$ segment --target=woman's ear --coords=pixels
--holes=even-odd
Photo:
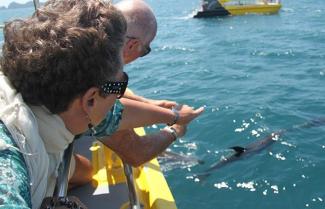
[[[92,112],[95,105],[96,99],[96,98],[99,94],[99,89],[96,87],[90,87],[92,88],[88,89],[82,97],[81,100],[81,105],[83,109],[87,114],[88,116],[91,115]]]

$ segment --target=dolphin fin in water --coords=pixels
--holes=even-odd
[[[232,149],[236,152],[235,155],[236,157],[240,157],[246,150],[246,148],[239,146],[234,146],[229,148]]]
[[[237,161],[241,159],[245,156],[251,155],[260,151],[261,151],[270,146],[276,141],[275,138],[280,136],[287,132],[290,132],[298,130],[311,128],[313,127],[317,127],[325,125],[325,117],[321,117],[323,118],[319,118],[311,120],[305,123],[299,125],[295,125],[290,128],[286,129],[282,129],[269,135],[264,138],[260,140],[258,140],[247,145],[245,147],[237,146],[230,147],[233,151],[234,149],[235,153],[221,160],[214,164],[204,171],[200,173],[194,175],[194,177],[198,178],[199,180],[203,180],[209,176],[215,171],[233,162]]]

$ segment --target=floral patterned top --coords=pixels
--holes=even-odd
[[[30,180],[28,171],[27,166],[24,159],[23,154],[18,151],[18,147],[14,140],[13,140],[12,136],[2,121],[0,119],[0,208],[21,209],[28,209],[32,208],[31,200],[30,187]]]

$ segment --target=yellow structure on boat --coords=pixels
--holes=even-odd
[[[278,12],[281,8],[281,4],[279,0],[203,0],[202,4],[202,8],[193,16],[196,18],[208,17],[219,16],[236,15],[255,14],[273,14]]]
[[[93,181],[87,185],[73,189],[72,191],[69,191],[69,195],[77,196],[89,209],[130,209],[177,209],[175,201],[164,176],[161,170],[157,159],[152,160],[139,167],[135,168],[124,164],[117,154],[98,141],[94,141],[89,149],[89,145],[75,144],[77,152],[87,156],[87,153],[83,153],[82,151],[88,150],[88,158],[91,159],[93,167]],[[134,129],[138,135],[144,135],[145,133],[143,128]],[[80,140],[80,144],[85,142],[88,140]],[[127,169],[130,169],[131,175],[128,175]]]
[[[174,199],[166,181],[160,169],[157,159],[154,159],[144,165],[133,169],[134,184],[136,192],[141,208],[148,209],[177,209]],[[98,188],[109,186],[113,186],[121,183],[125,183],[126,179],[123,166],[124,166],[120,158],[111,150],[97,141],[93,145],[91,148],[92,154],[92,161],[94,172],[92,186]],[[138,135],[144,135],[144,129],[141,128],[134,129]],[[119,208],[124,209],[130,208],[128,201]]]

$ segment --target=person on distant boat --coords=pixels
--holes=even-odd
[[[15,20],[6,24],[4,31],[4,38],[3,51],[1,59],[0,86],[0,152],[0,172],[5,175],[0,175],[0,194],[1,206],[9,207],[38,209],[44,196],[52,196],[59,163],[61,162],[64,149],[73,141],[76,135],[82,134],[93,127],[103,131],[105,136],[107,130],[105,125],[116,128],[115,120],[110,120],[108,116],[115,109],[117,99],[122,97],[128,84],[127,74],[123,72],[122,49],[125,40],[126,24],[124,16],[110,4],[95,0],[77,0],[61,1],[51,0],[41,9],[36,11],[33,16],[25,20]],[[179,123],[173,125],[174,129],[166,128],[151,136],[143,137],[147,139],[157,138],[157,145],[164,149],[164,144],[169,144],[180,135],[185,133],[186,124],[198,116],[203,110],[202,108],[195,110],[185,105],[180,108],[179,115],[169,109],[122,98],[125,106],[119,128],[128,130],[117,134],[117,138],[123,137],[136,138],[129,130],[134,127],[155,123]]]
[[[202,11],[208,11],[215,10],[221,7],[220,2],[219,4],[218,0],[203,0],[201,5],[202,7]]]

